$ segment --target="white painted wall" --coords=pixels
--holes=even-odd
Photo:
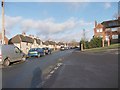
[[[14,45],[20,49],[22,49],[20,47],[20,43],[14,43]]]

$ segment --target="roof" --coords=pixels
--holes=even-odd
[[[43,44],[48,45],[55,45],[57,43],[53,41],[46,41],[44,42],[43,43]]]
[[[111,20],[102,22],[101,24],[104,25],[105,28],[111,28],[120,27],[120,19],[115,19],[117,20]]]
[[[100,23],[98,24],[97,25],[95,28],[103,28],[104,26]]]
[[[34,38],[33,40],[32,38],[28,36],[24,36],[20,34],[15,36],[9,40],[9,44],[16,43],[24,42],[33,43],[34,42]]]
[[[36,43],[40,45],[41,41],[40,39],[34,38],[36,41]]]
[[[57,45],[60,45],[58,46],[63,45],[65,44],[62,42],[58,42]]]

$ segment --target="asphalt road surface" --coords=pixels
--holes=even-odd
[[[14,64],[9,67],[2,69],[3,81],[3,88],[48,88],[117,88],[118,86],[118,53],[111,51],[99,53],[94,53],[82,52],[75,50],[67,50],[65,51],[59,51],[47,56],[38,58],[31,58],[27,60],[27,61],[23,63],[19,63],[16,65],[14,65]]]
[[[43,81],[44,83],[44,79],[46,76],[55,65],[61,61],[64,56],[66,56],[72,53],[75,50],[68,50],[64,51],[58,51],[53,53],[49,55],[48,55],[38,58],[33,57],[28,59],[27,60],[26,62],[16,63],[13,64],[8,67],[2,69],[2,88],[37,88],[41,87],[42,83]]]
[[[92,53],[84,52],[74,51],[69,57],[63,58],[65,59],[62,66],[57,70],[55,72],[46,82],[43,87],[46,88],[118,88],[118,51],[116,50],[113,50],[104,52],[96,53]]]

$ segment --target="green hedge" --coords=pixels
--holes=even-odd
[[[86,49],[94,48],[101,47],[102,47],[102,38],[98,37],[93,37],[90,41],[90,42],[83,40],[80,41],[80,44],[83,44],[83,48]]]

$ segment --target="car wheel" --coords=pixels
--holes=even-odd
[[[22,61],[25,61],[26,59],[26,57],[24,57],[23,56]]]
[[[45,52],[44,55],[45,57]]]
[[[10,64],[10,60],[8,59],[6,59],[3,64],[5,66],[9,66]]]

